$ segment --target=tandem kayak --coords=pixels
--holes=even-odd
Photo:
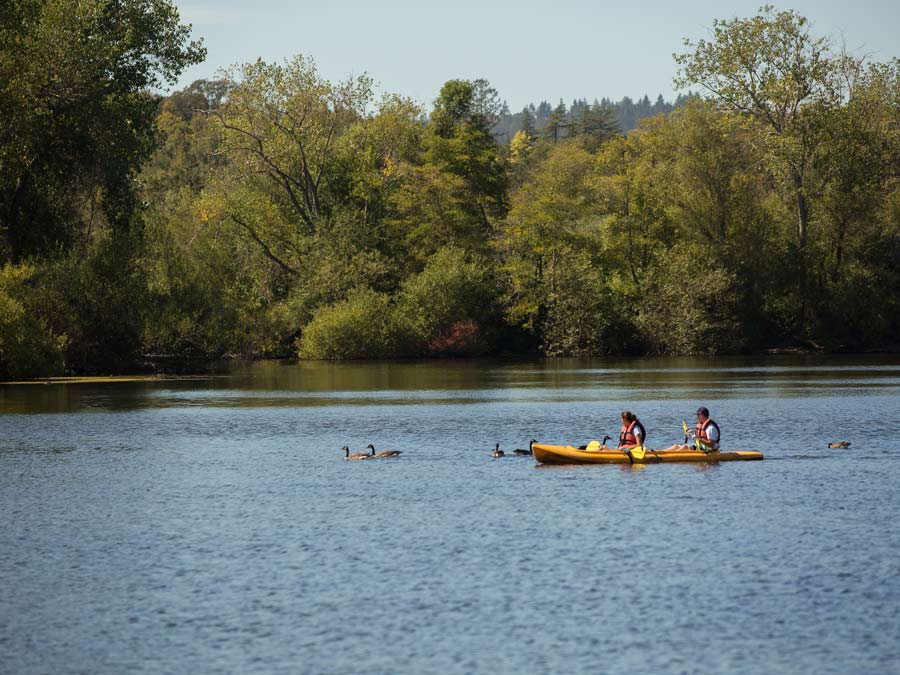
[[[698,450],[686,451],[646,450],[641,458],[639,453],[628,454],[621,450],[614,449],[586,450],[568,446],[533,443],[532,449],[535,460],[545,464],[643,464],[689,462],[712,462],[756,460],[764,459],[763,453],[757,451],[703,452]]]

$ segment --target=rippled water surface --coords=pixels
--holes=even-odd
[[[0,673],[900,673],[900,358],[765,359],[405,363],[397,364],[253,364],[213,378],[0,386]],[[524,457],[489,458],[492,447],[526,447],[529,438],[573,444],[617,433],[618,411],[632,408],[647,425],[650,446],[660,447],[681,440],[681,424],[702,403],[720,424],[726,449],[763,449],[767,461],[708,465],[541,467]],[[404,451],[397,460],[343,462],[341,445],[360,451],[369,443]],[[833,440],[852,441],[849,451],[825,448]]]

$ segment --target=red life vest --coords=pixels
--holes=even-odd
[[[717,449],[721,440],[721,434],[718,424],[711,419],[708,419],[704,422],[698,423],[696,426],[696,436],[697,440],[703,443],[706,447],[710,448]],[[714,441],[708,437],[706,430],[709,425],[714,426],[717,432],[718,439]]]
[[[619,442],[619,447],[632,447],[640,445],[646,441],[646,432],[644,426],[636,419],[629,425],[623,425],[621,430]],[[639,441],[638,437],[633,432],[635,426],[639,426],[641,433],[641,438]]]

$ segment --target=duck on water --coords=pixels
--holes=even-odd
[[[345,452],[344,460],[366,460],[372,456],[367,453],[363,452],[359,452],[351,454],[348,446],[343,446],[342,450]]]
[[[533,445],[536,441],[536,439],[531,439],[529,443],[529,447],[527,449],[517,448],[514,450],[514,454],[519,455],[533,455]]]
[[[394,450],[384,450],[376,453],[375,445],[370,444],[366,447],[371,451],[370,458],[385,458],[398,457],[402,451]]]

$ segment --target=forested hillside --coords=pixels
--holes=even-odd
[[[66,372],[110,372],[140,368],[151,356],[222,357],[378,358],[528,353],[559,355],[740,353],[795,346],[841,350],[897,349],[900,314],[900,61],[878,62],[846,54],[812,32],[803,16],[766,8],[753,17],[715,22],[711,37],[687,44],[672,66],[679,90],[699,92],[672,104],[640,101],[630,113],[653,111],[628,133],[625,101],[530,107],[513,117],[504,111],[499,93],[485,80],[446,81],[429,111],[400,95],[375,96],[368,75],[333,83],[322,78],[312,57],[244,64],[164,98],[151,94],[205,54],[165,0],[47,0],[6,3],[0,35],[0,377],[35,377]]]

